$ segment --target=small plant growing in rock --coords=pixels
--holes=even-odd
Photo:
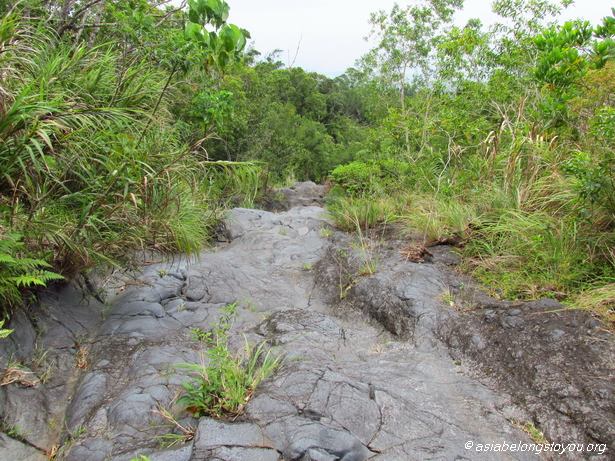
[[[238,307],[237,303],[231,303],[221,309],[222,315],[215,326],[210,330],[205,330],[199,327],[195,327],[190,330],[194,339],[209,346],[215,346],[216,342],[216,338],[228,338],[228,333],[234,321]]]
[[[319,233],[321,238],[331,238],[333,234],[333,232],[330,228],[326,228],[324,227],[320,229]]]
[[[375,261],[371,259],[369,259],[364,262],[359,269],[359,275],[364,276],[368,276],[373,275],[376,273],[377,269],[377,265]]]
[[[49,358],[50,349],[42,349],[38,344],[35,348],[32,358],[32,363],[31,361],[32,368],[37,374],[39,378],[41,383],[45,384],[51,379],[55,365],[56,365],[55,360]]]
[[[309,263],[304,263],[302,267],[303,271],[308,271],[308,272],[312,270],[313,268],[313,264]]]
[[[548,442],[546,438],[542,432],[531,422],[527,422],[520,427],[531,437],[531,438],[535,443],[540,444],[545,444]]]
[[[159,406],[154,412],[161,416],[164,421],[176,431],[156,437],[163,448],[171,448],[176,445],[186,443],[194,439],[197,430],[192,425],[179,423],[169,410],[161,406]]]
[[[455,296],[453,292],[450,287],[448,289],[444,291],[441,297],[442,302],[453,308],[456,306],[456,301]]]
[[[190,330],[190,331],[193,338],[197,341],[208,344],[212,341],[213,336],[211,331],[207,331],[199,327],[195,327]]]
[[[14,330],[2,328],[4,327],[5,320],[0,320],[0,339],[3,339],[8,337],[13,331]]]
[[[184,404],[187,410],[197,417],[207,416],[220,417],[227,415],[235,416],[241,414],[246,404],[251,398],[258,385],[278,368],[280,360],[272,355],[270,350],[265,350],[265,342],[255,346],[251,345],[246,341],[243,354],[233,354],[225,343],[220,343],[206,352],[209,359],[209,364],[182,364],[178,366],[191,372],[196,377],[191,381],[183,384],[185,393],[180,399],[180,403]]]
[[[218,323],[207,335],[203,335],[204,341],[209,347],[205,353],[201,363],[184,363],[176,366],[187,371],[194,377],[183,385],[184,393],[178,401],[191,413],[197,417],[208,416],[218,417],[240,415],[259,384],[276,370],[280,363],[280,359],[273,356],[264,343],[254,346],[246,340],[243,353],[233,353],[229,348],[229,332],[235,317],[237,305],[233,304],[223,308],[223,314]]]
[[[7,423],[4,419],[0,418],[0,432],[4,433],[13,439],[23,442],[25,440],[23,436],[21,428],[17,425]]]

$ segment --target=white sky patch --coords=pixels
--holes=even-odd
[[[294,64],[310,71],[314,71],[333,76],[341,74],[359,58],[369,50],[370,46],[364,39],[370,32],[368,21],[371,12],[381,9],[389,10],[396,1],[390,0],[227,0],[231,7],[230,21],[250,31],[255,48],[265,55],[276,49],[283,50],[280,59],[288,65],[293,61],[299,44],[299,50]],[[565,19],[580,18],[590,20],[593,24],[600,22],[602,17],[608,15],[615,4],[608,0],[579,0],[561,17]],[[466,0],[464,10],[457,15],[456,23],[463,25],[470,18],[477,17],[485,24],[491,24],[496,17],[491,11],[491,0]],[[397,2],[402,6],[410,2],[402,0]]]

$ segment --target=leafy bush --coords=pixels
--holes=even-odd
[[[373,195],[387,193],[400,190],[408,183],[410,171],[410,165],[405,162],[398,161],[391,159],[380,160],[365,162],[355,161],[345,165],[341,165],[335,168],[331,173],[331,177],[335,184],[343,188],[348,195],[352,196]]]
[[[244,31],[224,23],[228,4],[216,1],[216,10],[203,15],[191,15],[187,37],[179,27],[164,25],[165,34],[158,36],[145,29],[140,39],[151,40],[156,53],[167,57],[167,48],[174,48],[172,70],[141,53],[143,46],[130,46],[131,35],[118,37],[110,33],[115,41],[97,43],[94,47],[76,37],[59,37],[44,20],[22,15],[22,4],[0,19],[0,66],[6,70],[0,89],[3,101],[0,107],[0,226],[25,236],[23,252],[44,256],[60,273],[70,276],[99,263],[131,263],[137,250],[151,249],[163,252],[196,252],[205,243],[219,215],[218,209],[231,203],[252,204],[264,180],[262,166],[254,164],[219,164],[198,158],[181,139],[180,127],[169,112],[171,96],[180,90],[173,82],[180,60],[183,70],[205,53],[211,66],[227,64],[245,45]],[[212,20],[223,42],[214,51],[192,36]],[[113,21],[131,21],[122,9],[133,7],[105,2],[100,13],[113,16]],[[160,10],[143,1],[139,7],[146,16],[159,14]],[[126,28],[147,26],[143,25],[125,24]],[[204,2],[197,2],[202,13]],[[212,112],[224,110],[216,106]]]
[[[50,265],[43,260],[25,257],[21,257],[20,253],[24,251],[25,245],[18,234],[10,234],[0,238],[0,304],[4,307],[14,306],[20,303],[22,294],[21,289],[37,286],[44,286],[50,281],[63,279],[63,277],[49,270]],[[4,325],[2,321],[0,328]]]
[[[346,165],[342,165],[337,167],[331,172],[331,176],[334,182],[344,188],[347,193],[352,196],[362,195],[374,192],[375,184],[379,179],[380,175],[380,171],[377,165],[360,162],[353,162]]]

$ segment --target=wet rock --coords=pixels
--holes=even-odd
[[[532,418],[538,421],[548,440],[582,443],[607,443],[612,451],[615,438],[615,404],[613,398],[615,394],[615,371],[612,365],[615,361],[615,346],[611,336],[603,330],[586,330],[582,328],[591,317],[585,312],[566,309],[558,302],[549,298],[525,303],[517,302],[515,308],[479,311],[451,320],[449,332],[444,334],[453,350],[460,351],[488,377],[497,381],[499,386],[507,390],[517,402],[525,402]]]
[[[101,335],[121,335],[142,338],[148,338],[153,339],[168,335],[172,331],[180,330],[183,327],[182,324],[173,318],[166,317],[162,318],[142,316],[130,317],[127,319],[121,318],[119,319],[113,318],[108,321],[101,327]]]
[[[261,335],[266,337],[278,344],[283,344],[291,342],[301,338],[305,340],[311,339],[316,341],[339,340],[342,334],[342,327],[333,319],[321,313],[302,310],[293,309],[278,312],[273,314],[258,326],[257,330]]]
[[[309,452],[315,453],[326,453],[334,456],[338,459],[362,461],[367,459],[372,454],[358,439],[348,432],[328,427],[320,423],[305,423],[297,424],[295,419],[290,418],[279,424],[284,424],[288,429],[287,439],[289,444],[283,452],[284,458],[289,460],[304,459],[306,454],[310,456]],[[280,429],[274,424],[267,430],[271,432],[272,428]]]
[[[301,461],[336,461],[340,458],[335,455],[333,455],[320,448],[309,448],[305,453],[301,459]]]
[[[125,426],[134,426],[138,427],[143,425],[152,419],[152,412],[156,407],[156,399],[151,395],[142,393],[139,391],[132,391],[124,395],[119,396],[109,409],[108,418],[110,426],[116,429],[121,429]]]
[[[430,251],[433,255],[433,262],[444,264],[448,266],[456,266],[460,264],[461,260],[460,256],[452,247],[444,245],[438,245],[440,246],[431,247]]]
[[[416,319],[414,313],[412,299],[401,300],[376,278],[371,278],[360,281],[358,284],[351,288],[349,296],[353,305],[369,315],[379,322],[390,332],[398,336],[412,336]]]
[[[523,326],[525,322],[523,318],[515,315],[504,315],[500,317],[500,323],[503,328],[508,329],[517,329]]]
[[[486,347],[486,343],[483,338],[479,335],[474,334],[476,335],[472,335],[471,339],[472,343],[477,350],[482,350]]]
[[[554,299],[548,298],[542,298],[542,299],[525,303],[526,308],[538,310],[545,310],[560,309],[564,307],[560,302]]]
[[[552,340],[556,341],[562,338],[566,334],[563,330],[559,329],[554,329],[550,331],[550,336]]]
[[[274,214],[266,211],[249,209],[236,208],[228,212],[227,218],[224,222],[225,233],[230,241],[240,238],[248,232],[257,228],[271,228],[278,219]]]
[[[12,329],[13,333],[7,338],[0,342],[0,367],[4,367],[8,365],[9,360],[25,361],[31,356],[34,350],[36,342],[36,332],[33,324],[23,310],[16,310],[10,322],[6,327]]]
[[[492,322],[497,321],[498,317],[495,311],[491,309],[489,309],[484,312],[484,317],[485,322]]]

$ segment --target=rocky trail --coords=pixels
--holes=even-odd
[[[89,297],[75,284],[45,295],[37,312],[13,318],[14,334],[0,345],[0,369],[4,369],[0,389],[0,461],[43,461],[51,454],[68,461],[127,461],[144,454],[154,461],[267,461],[456,460],[549,459],[550,454],[526,452],[478,452],[475,446],[492,443],[534,443],[520,425],[533,420],[551,442],[607,444],[604,453],[568,453],[556,459],[610,459],[615,450],[614,353],[612,337],[584,312],[565,310],[553,300],[514,304],[489,298],[468,279],[455,273],[456,256],[449,246],[433,247],[433,260],[415,264],[399,253],[405,243],[389,232],[361,240],[333,229],[322,206],[323,188],[307,182],[285,191],[287,211],[235,209],[228,214],[220,243],[198,258],[146,263],[136,276],[99,281],[105,296]],[[237,302],[237,317],[230,332],[233,348],[266,341],[283,360],[280,368],[262,384],[236,420],[194,419],[178,411],[176,402],[186,375],[176,364],[202,361],[203,344],[194,339],[191,328],[209,329],[219,320],[223,306]],[[178,429],[159,415],[160,408],[173,410],[180,424],[197,429],[193,439],[169,448],[160,447],[160,437]],[[362,276],[367,257],[376,269]]]

